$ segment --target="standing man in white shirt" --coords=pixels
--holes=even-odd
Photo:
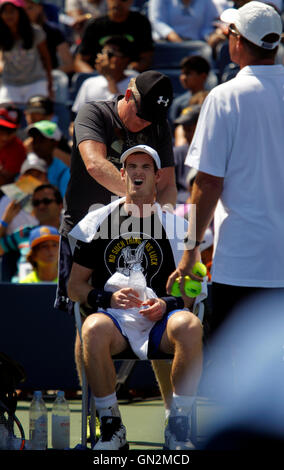
[[[167,286],[168,292],[176,277],[190,274],[198,253],[198,246],[202,240],[207,227],[214,216],[215,229],[214,256],[212,274],[212,325],[213,333],[223,323],[238,303],[259,292],[284,288],[284,261],[283,238],[284,233],[283,198],[284,164],[283,159],[284,87],[284,70],[282,65],[275,65],[275,57],[282,33],[282,21],[275,8],[262,2],[252,1],[237,9],[229,9],[224,11],[220,18],[229,26],[229,50],[232,61],[240,66],[240,71],[235,78],[214,88],[209,94],[202,107],[194,137],[185,162],[198,170],[192,194],[192,203],[196,205],[196,227],[191,219],[188,235],[185,239],[185,251],[177,269],[170,275]]]

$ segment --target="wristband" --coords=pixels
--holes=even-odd
[[[89,293],[87,297],[87,303],[92,307],[97,310],[100,307],[106,309],[110,307],[110,303],[112,295],[112,292],[107,292],[103,290],[99,289],[93,288]]]
[[[184,302],[182,298],[183,297],[166,296],[168,297],[161,297],[162,300],[165,301],[166,305],[166,314],[174,310],[179,309],[183,309],[184,307]]]
[[[7,228],[8,227],[8,223],[6,221],[2,220],[0,220],[0,224],[4,227]]]
[[[199,246],[203,243],[205,243],[205,240],[201,241],[193,240],[189,239],[188,235],[186,235],[184,239],[185,248],[189,250],[192,250]],[[190,245],[190,249],[189,247]]]

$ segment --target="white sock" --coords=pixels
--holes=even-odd
[[[173,395],[171,407],[171,412],[175,415],[177,410],[179,414],[184,414],[182,413],[188,414],[190,413],[193,405],[196,398],[195,396],[189,396],[179,395],[175,393],[173,393]]]
[[[94,396],[95,406],[100,418],[103,416],[116,416],[120,417],[120,413],[119,411],[116,393],[114,392],[115,393],[102,397],[98,397]]]
[[[170,415],[170,409],[166,408],[165,409],[165,421],[167,421]]]

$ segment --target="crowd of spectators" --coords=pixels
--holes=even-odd
[[[178,203],[190,202],[190,188],[195,175],[184,170],[184,159],[191,140],[202,103],[210,89],[237,73],[237,67],[229,61],[227,28],[220,20],[220,14],[228,7],[238,8],[251,0],[48,0],[0,0],[0,253],[2,265],[0,280],[7,280],[3,271],[6,265],[5,259],[11,250],[15,252],[17,263],[13,257],[14,269],[9,269],[8,279],[20,282],[18,267],[29,247],[28,236],[32,227],[43,225],[59,227],[62,204],[70,174],[70,164],[73,128],[73,122],[80,107],[87,101],[109,99],[118,94],[124,94],[130,78],[150,69],[156,69],[160,45],[182,47],[184,55],[178,67],[172,63],[169,52],[167,70],[160,70],[172,79],[175,97],[168,117],[172,128],[172,140],[176,161],[176,181],[179,192]],[[283,13],[282,0],[267,2]],[[278,55],[278,62],[283,63],[282,43]],[[49,195],[36,196],[38,188]],[[43,217],[47,211],[50,217]]]

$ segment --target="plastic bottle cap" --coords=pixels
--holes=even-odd
[[[58,391],[57,394],[58,397],[64,397],[64,391]]]
[[[40,391],[35,391],[34,394],[36,397],[42,397],[42,392]]]

